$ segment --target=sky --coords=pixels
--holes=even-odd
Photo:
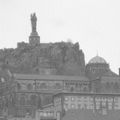
[[[17,43],[22,41],[29,42],[29,36],[31,32],[30,14],[35,12],[37,16],[37,30],[39,34],[41,39],[41,43],[57,42],[64,41],[70,41],[74,43],[79,42],[80,47],[83,51],[85,55],[85,62],[88,63],[90,59],[97,55],[97,54],[102,57],[107,61],[111,68],[114,72],[118,73],[118,69],[120,66],[120,29],[120,0],[0,0],[0,49],[5,48],[13,48],[17,47]]]

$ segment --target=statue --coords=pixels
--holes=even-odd
[[[36,32],[36,24],[37,18],[35,13],[34,13],[32,14],[31,15],[31,22],[32,28],[32,32]]]

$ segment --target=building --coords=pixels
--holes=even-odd
[[[90,120],[103,119],[110,119],[108,120],[116,119],[116,120],[120,119],[120,76],[113,72],[111,70],[108,63],[101,57],[97,55],[93,58],[85,65],[84,55],[83,51],[79,47],[78,43],[75,44],[62,42],[61,43],[49,44],[40,43],[40,38],[37,32],[36,28],[36,24],[37,18],[35,14],[31,14],[31,18],[32,32],[29,38],[29,43],[19,43],[17,48],[14,50],[12,50],[7,58],[7,62],[3,63],[10,69],[13,74],[15,88],[13,92],[14,93],[12,99],[14,102],[13,111],[15,112],[7,114],[11,114],[14,117],[24,117],[29,114],[33,118],[37,120],[71,120],[78,119],[85,120],[92,119]],[[10,111],[11,107],[8,107],[8,111]],[[9,52],[3,52],[6,54]]]
[[[96,119],[98,114],[99,119],[106,117],[108,114],[108,119],[110,119],[109,114],[110,116],[112,112],[112,116],[116,117],[116,113],[120,117],[119,113],[120,107],[120,77],[114,73],[110,70],[108,65],[107,62],[103,61],[104,59],[98,56],[94,58],[86,65],[86,76],[74,76],[54,75],[31,75],[19,74],[15,74],[15,77],[17,82],[16,93],[17,97],[16,97],[19,105],[16,112],[21,116],[24,116],[28,111],[33,117],[37,116],[39,120],[40,119],[49,119],[49,117],[53,119],[57,119],[58,115],[60,118],[58,119],[71,119],[71,116],[76,116],[77,114],[79,118],[80,116],[79,111],[81,114],[81,116],[85,116],[85,113],[88,113],[88,116],[86,116],[86,119],[89,119],[89,116],[91,116],[91,119]],[[90,75],[90,73],[88,74],[87,69],[91,73],[92,77],[88,77],[87,75]],[[104,72],[100,69],[106,70],[106,73],[104,70]],[[106,64],[106,68],[104,65],[102,64]],[[89,67],[93,67],[90,70]],[[34,111],[38,111],[35,114]],[[94,72],[93,70],[94,67]]]

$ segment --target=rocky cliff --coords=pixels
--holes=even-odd
[[[83,51],[79,48],[79,44],[77,43],[74,44],[70,42],[66,42],[48,43],[41,43],[40,45],[32,46],[31,47],[28,43],[20,42],[22,43],[18,43],[17,48],[13,49],[14,48],[5,49],[1,49],[0,52],[0,65],[1,67],[10,69],[13,72],[21,73],[45,74],[50,74],[69,75],[84,75],[85,71],[85,64],[84,55]]]

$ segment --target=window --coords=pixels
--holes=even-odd
[[[102,101],[102,106],[106,106],[106,101]]]
[[[60,83],[56,83],[55,85],[55,89],[61,89],[61,84]]]
[[[25,98],[26,97],[22,96],[20,98],[20,105],[25,105]]]
[[[81,104],[78,104],[78,108],[81,109]]]
[[[72,93],[74,91],[74,87],[71,87],[70,90]]]
[[[30,82],[27,86],[28,91],[29,90],[32,90],[33,88],[32,84]]]
[[[120,87],[119,88],[119,83],[115,82],[117,83],[114,83],[114,89],[117,93],[118,92]]]
[[[17,89],[20,90],[21,88],[21,87],[20,83],[17,83]]]
[[[65,101],[68,101],[68,97],[65,97]]]
[[[107,114],[107,110],[106,109],[102,109],[102,114],[105,115]]]
[[[116,98],[118,97],[114,98],[114,109],[116,110],[120,110],[120,98]]]
[[[95,69],[94,70],[93,68],[92,73],[95,74]]]
[[[31,95],[30,97],[30,101],[31,105],[36,105],[37,100],[37,96],[35,95]]]
[[[108,91],[111,87],[110,83],[108,81],[105,86]]]
[[[68,104],[64,104],[64,108],[65,110],[69,109],[69,108]]]
[[[44,89],[48,88],[47,87],[46,83],[41,83],[40,86],[40,88]]]
[[[76,99],[73,97],[71,97],[71,100],[74,101]]]
[[[108,109],[111,110],[112,110],[112,103],[108,102]]]
[[[96,109],[100,109],[100,102],[96,102]]]
[[[5,81],[5,80],[2,76],[1,78],[1,82],[4,83]]]
[[[71,108],[75,108],[75,104],[71,104]]]

